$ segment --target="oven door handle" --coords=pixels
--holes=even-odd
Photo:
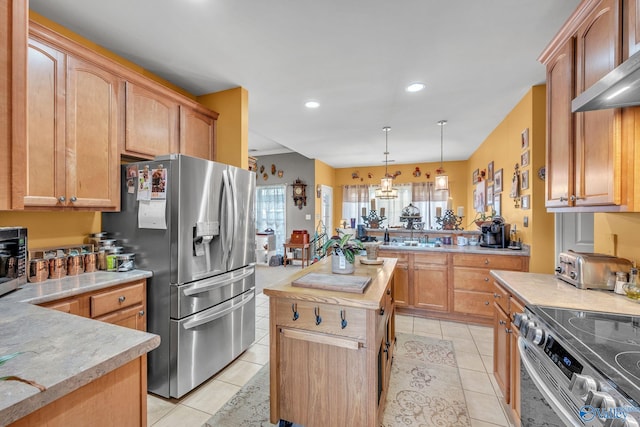
[[[197,317],[184,323],[183,328],[186,329],[191,329],[204,324],[209,323],[241,308],[252,300],[256,294],[252,291],[249,296],[243,296],[243,300],[235,305],[232,300],[222,304],[223,307],[213,309],[210,313],[204,312],[201,317],[195,316]]]
[[[562,403],[558,399],[546,385],[536,370],[527,356],[525,348],[525,340],[520,336],[518,339],[518,348],[520,352],[520,359],[526,370],[536,386],[542,394],[544,398],[567,426],[583,427],[583,425],[577,422],[574,415],[563,407]]]
[[[221,287],[244,279],[254,273],[255,267],[247,267],[237,276],[230,272],[231,277],[217,278],[218,277],[208,280],[200,281],[197,285],[188,286],[182,291],[185,296],[190,296],[210,291]]]

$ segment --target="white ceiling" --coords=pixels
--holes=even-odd
[[[29,0],[31,9],[151,71],[196,95],[242,86],[249,91],[249,149],[253,156],[295,151],[336,168],[383,164],[385,142],[382,127],[389,125],[389,159],[399,163],[440,161],[440,119],[449,120],[444,130],[444,160],[466,160],[530,88],[545,81],[544,67],[535,60],[578,4],[578,0],[249,0]],[[414,80],[428,84],[426,90],[410,94],[403,89]],[[320,108],[311,111],[302,105],[310,98],[321,102]]]

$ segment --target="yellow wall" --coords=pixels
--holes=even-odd
[[[0,212],[0,227],[11,226],[20,226],[28,228],[28,249],[79,244],[84,243],[86,238],[90,234],[101,231],[101,214],[96,212]]]
[[[339,219],[336,220],[335,210],[335,206],[339,204],[341,207],[342,201],[342,196],[339,200],[336,195],[335,173],[335,169],[320,160],[314,160],[315,177],[314,180],[316,188],[310,189],[313,193],[313,197],[316,197],[315,210],[315,214],[314,216],[316,225],[321,218],[321,208],[322,204],[320,199],[317,196],[317,190],[318,186],[323,185],[334,188],[334,213],[333,217],[336,224]],[[330,230],[334,229],[335,225],[331,225]]]
[[[206,107],[219,113],[219,117],[217,121],[217,134],[215,160],[246,169],[248,168],[248,93],[246,89],[239,87],[236,88],[201,96],[196,99]]]
[[[636,262],[636,266],[640,261],[640,213],[600,213],[594,215],[594,251],[601,253],[608,253],[610,248],[609,239],[612,234],[617,235],[616,255]]]
[[[370,167],[344,168],[335,169],[334,204],[334,227],[337,227],[342,215],[343,185],[357,185],[361,184],[378,185],[385,172],[385,166]],[[453,207],[463,206],[466,212],[470,212],[471,205],[467,205],[467,194],[470,181],[467,177],[467,161],[456,161],[454,162],[444,162],[443,166],[449,178],[450,196],[453,200]],[[441,165],[436,163],[400,164],[389,167],[389,173],[402,172],[395,178],[394,182],[399,184],[406,183],[433,181],[436,169]],[[412,176],[416,167],[420,167],[421,177]],[[360,178],[354,179],[352,173],[357,173]],[[430,179],[426,178],[426,172],[430,172]]]
[[[475,169],[486,170],[490,161],[494,161],[494,171],[503,170],[503,188],[501,199],[501,213],[507,223],[515,225],[523,243],[531,246],[530,272],[552,273],[555,265],[554,244],[554,215],[546,212],[544,180],[537,178],[537,170],[545,164],[545,132],[546,90],[544,84],[532,88],[483,142],[479,148],[473,153],[468,162],[467,174],[470,178]],[[509,197],[515,163],[520,164],[521,154],[528,150],[530,154],[530,165],[519,169],[529,172],[530,189],[521,191],[521,195],[529,195],[531,199],[531,208],[527,210],[515,207],[514,200]],[[529,149],[521,149],[521,133],[529,128]],[[467,197],[467,204],[473,207],[473,190],[475,186],[471,185]],[[524,216],[528,217],[529,226],[524,228]]]

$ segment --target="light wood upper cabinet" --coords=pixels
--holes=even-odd
[[[180,153],[195,157],[211,160],[215,160],[215,138],[217,114],[211,112],[207,113],[199,111],[194,108],[182,105],[180,107],[180,140],[179,149]]]
[[[178,152],[178,123],[179,105],[177,101],[145,87],[126,81],[126,131],[125,142],[122,154],[151,159],[158,155],[174,153]]]
[[[118,106],[121,82],[118,77],[90,62],[77,58],[34,38],[30,38],[28,50],[27,103],[28,107],[28,135],[26,151],[26,178],[24,196],[24,206],[42,208],[85,208],[111,210],[119,208]]]
[[[627,12],[623,15],[625,16],[623,34],[625,34],[625,38],[623,40],[623,60],[625,60],[640,50],[640,0],[626,0],[624,6]]]
[[[622,0],[591,0],[583,2],[539,58],[547,67],[547,164],[546,207],[552,210],[578,209],[582,211],[615,211],[634,210],[633,195],[627,182],[633,182],[632,172],[635,167],[623,163],[632,157],[633,142],[630,131],[633,127],[633,115],[624,113],[622,109],[609,109],[575,113],[571,113],[571,101],[621,63],[623,34],[621,16],[626,17],[625,31],[629,31],[632,9],[623,9]],[[625,6],[634,1],[626,0]]]

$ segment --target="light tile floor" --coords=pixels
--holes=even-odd
[[[401,315],[396,315],[396,331],[445,339],[453,341],[461,380],[471,421],[472,427],[505,426],[510,427],[509,418],[502,402],[501,394],[493,375],[493,330],[488,327]],[[269,360],[268,311],[268,297],[261,293],[256,296],[256,341],[246,352],[211,379],[181,399],[165,399],[148,394],[148,426],[159,427],[200,427],[240,389]]]

